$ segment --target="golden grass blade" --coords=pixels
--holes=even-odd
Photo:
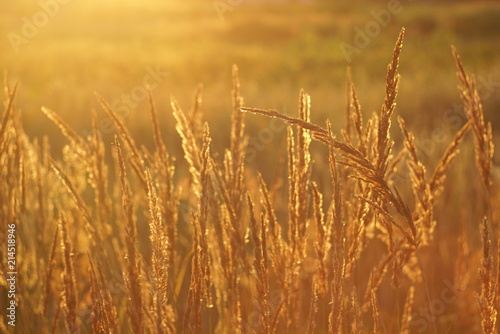
[[[353,290],[351,296],[351,303],[353,319],[351,325],[351,333],[355,333],[357,334],[361,333],[361,329],[362,325],[360,322],[361,316],[360,312],[359,307],[358,299],[356,291],[356,287],[353,287]]]
[[[42,107],[41,109],[44,114],[59,128],[65,137],[82,148],[88,150],[88,146],[87,145],[82,138],[78,136],[76,132],[71,128],[67,122],[63,120],[60,116],[48,108]]]
[[[177,120],[176,129],[182,140],[182,145],[185,158],[189,165],[189,170],[193,181],[196,187],[201,187],[201,182],[200,178],[201,162],[200,149],[197,143],[197,141],[189,122],[175,99],[171,98],[171,106],[174,117]]]
[[[118,321],[115,307],[112,303],[108,288],[101,269],[100,265],[95,266],[89,254],[88,255],[90,267],[89,271],[92,303],[92,326],[94,333],[104,332],[109,333],[118,333],[117,326]]]
[[[323,197],[318,188],[317,184],[313,182],[312,186],[314,207],[314,216],[316,223],[316,236],[314,244],[315,252],[316,250],[319,265],[318,272],[318,278],[315,285],[321,294],[326,294],[328,290],[328,280],[326,266],[326,261],[328,246],[326,234],[327,232],[327,228],[324,215],[323,204]]]
[[[77,191],[73,186],[72,183],[68,177],[54,161],[49,156],[49,161],[50,165],[56,174],[61,180],[70,194],[80,212],[87,223],[88,228],[91,238],[91,239],[99,249],[102,245],[101,234],[98,230],[96,225],[85,203]]]
[[[165,158],[164,157],[166,153],[166,148],[162,138],[162,136],[159,123],[155,105],[151,91],[148,91],[148,98],[150,115],[153,129],[154,140],[155,142],[157,152],[159,152],[161,158]]]
[[[46,316],[47,312],[48,303],[51,296],[51,290],[50,285],[52,277],[52,274],[55,268],[56,260],[55,262],[55,257],[57,245],[57,239],[59,232],[59,226],[57,226],[54,235],[50,254],[48,262],[48,267],[46,272],[44,292],[43,299],[43,315]]]
[[[371,300],[370,298],[372,308],[373,326],[373,333],[376,334],[380,333],[380,316],[378,303],[376,293],[373,291],[371,291]]]
[[[115,137],[115,146],[118,158],[120,174],[120,179],[122,190],[122,204],[125,215],[127,221],[126,226],[126,239],[124,242],[126,246],[127,256],[127,267],[124,271],[124,281],[126,282],[129,299],[127,310],[134,333],[144,333],[144,315],[143,308],[141,268],[140,254],[138,252],[136,243],[137,241],[137,232],[135,216],[130,187],[126,179],[126,172],[125,161],[122,154],[121,145],[116,135]]]
[[[4,141],[3,137],[7,128],[7,124],[11,116],[12,111],[13,113],[13,108],[15,96],[17,91],[18,83],[16,83],[11,93],[10,94],[6,110],[3,117],[0,129],[0,143]]]
[[[318,312],[319,307],[318,306],[318,302],[319,296],[318,287],[314,282],[313,287],[313,291],[310,304],[309,313],[307,324],[306,334],[314,334],[315,332],[316,326],[317,326],[315,317]]]
[[[139,151],[134,140],[131,135],[127,128],[123,122],[112,108],[107,101],[103,99],[100,95],[96,94],[97,99],[100,104],[102,108],[106,113],[113,121],[117,129],[121,139],[125,142],[126,148],[130,151],[131,155],[131,163],[135,172],[141,183],[143,189],[147,190],[147,186],[146,181],[143,174],[144,167],[144,163]]]
[[[169,304],[168,292],[169,288],[168,279],[169,262],[168,245],[169,242],[163,226],[163,219],[155,186],[153,183],[151,175],[148,169],[145,170],[145,175],[148,186],[148,196],[150,217],[149,218],[150,237],[152,246],[152,268],[153,308],[154,326],[157,333],[171,333],[175,332],[175,322],[172,309]]]
[[[403,312],[401,324],[401,333],[404,334],[410,334],[410,330],[412,318],[412,311],[414,300],[414,290],[415,290],[414,286],[411,286],[408,291],[408,292],[405,303],[403,308]]]
[[[201,140],[203,135],[203,123],[202,104],[203,100],[202,96],[203,90],[203,85],[199,84],[195,90],[193,97],[192,106],[189,115],[189,127],[192,131],[197,140],[198,139]]]
[[[65,324],[70,333],[79,333],[77,322],[76,308],[77,306],[77,297],[76,282],[75,278],[73,256],[74,256],[72,243],[68,235],[67,224],[67,218],[61,213],[59,220],[59,226],[61,243],[60,245],[63,258],[64,269],[63,274],[63,284],[62,305],[65,315]]]
[[[252,235],[252,240],[254,244],[254,254],[255,256],[254,267],[257,274],[257,282],[258,300],[260,308],[260,315],[262,327],[262,333],[266,334],[270,333],[270,312],[268,303],[269,283],[267,263],[267,251],[266,236],[267,234],[265,220],[263,216],[261,216],[261,224],[259,224],[255,218],[254,210],[254,206],[249,194],[247,192],[247,201],[250,211],[250,227]]]
[[[436,223],[433,218],[433,209],[434,199],[429,185],[426,180],[426,169],[418,157],[413,134],[409,133],[406,128],[404,120],[399,116],[398,120],[405,139],[405,147],[409,157],[408,164],[413,192],[416,200],[415,213],[417,223],[422,224],[420,229],[421,233],[420,240],[423,245],[428,245],[431,241]]]
[[[329,149],[329,162],[330,172],[332,179],[334,191],[333,208],[333,223],[332,234],[330,238],[333,249],[333,279],[331,285],[331,310],[329,316],[329,333],[340,333],[342,326],[344,307],[344,291],[345,265],[345,226],[342,220],[342,212],[341,195],[339,181],[336,169],[337,168],[335,154],[331,146]],[[331,128],[328,123],[328,133],[331,138]]]
[[[481,266],[479,270],[479,275],[481,286],[481,290],[477,297],[477,303],[478,301],[481,317],[481,324],[483,333],[488,334],[496,333],[497,310],[495,300],[495,281],[493,265],[493,257],[491,253],[491,242],[489,234],[488,220],[485,216],[483,219],[481,233],[482,237],[483,247]]]
[[[367,140],[365,132],[363,130],[363,122],[360,103],[358,99],[354,85],[352,85],[350,94],[351,94],[352,105],[353,111],[351,114],[351,118],[355,129],[358,142],[358,146],[357,149],[366,157],[368,149],[366,144]]]
[[[429,181],[429,185],[432,195],[436,198],[441,193],[446,176],[446,172],[449,167],[459,152],[458,147],[467,132],[470,128],[470,124],[468,121],[457,133],[440,160],[437,165],[432,176]]]
[[[210,257],[208,248],[209,246],[207,236],[207,223],[209,215],[209,200],[210,196],[209,192],[211,188],[207,184],[211,182],[210,175],[210,149],[211,139],[208,125],[206,123],[203,140],[203,145],[201,153],[201,180],[202,190],[199,201],[198,208],[198,212],[194,223],[198,225],[199,241],[201,247],[197,250],[199,253],[199,261],[198,265],[202,281],[202,292],[205,299],[206,306],[210,308],[213,306],[211,287],[211,270]]]
[[[386,78],[385,99],[382,108],[378,125],[377,138],[377,158],[376,165],[378,173],[383,177],[386,173],[389,156],[393,145],[391,140],[389,132],[391,124],[391,117],[395,109],[399,82],[399,75],[397,72],[399,65],[399,59],[402,48],[404,37],[405,29],[402,28],[395,46],[391,63],[388,65]]]
[[[346,70],[346,98],[345,127],[346,141],[350,142],[351,138],[351,121],[353,120],[352,111],[353,102],[352,99],[352,90],[353,86],[352,79],[352,75],[350,66],[348,66]]]
[[[233,91],[232,89],[233,110],[231,118],[231,125],[230,150],[233,162],[233,175],[237,176],[239,174],[237,169],[239,168],[240,164],[241,156],[244,152],[241,143],[244,133],[245,124],[244,119],[244,115],[240,111],[243,105],[243,99],[240,94],[240,84],[238,71],[238,67],[235,65],[233,65],[232,76],[233,74]]]
[[[483,109],[481,99],[477,90],[474,77],[469,77],[466,73],[459,54],[455,47],[452,46],[452,51],[458,71],[457,76],[460,82],[459,88],[465,108],[465,113],[471,125],[474,136],[476,159],[476,163],[484,185],[490,192],[491,180],[490,175],[491,169],[491,165],[494,153],[492,127],[490,122],[485,123]]]
[[[305,129],[310,130],[315,133],[326,136],[327,134],[326,130],[320,127],[302,119],[298,118],[291,117],[278,112],[274,110],[267,110],[254,108],[243,107],[239,109],[243,112],[250,112],[284,120],[286,122],[293,125],[298,125]]]

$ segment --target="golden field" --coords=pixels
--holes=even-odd
[[[5,70],[3,110],[0,116],[0,258],[1,333],[496,333],[500,298],[499,166],[494,150],[497,139],[500,75],[499,67],[500,7],[493,2],[421,3],[406,1],[364,1],[348,4],[323,2],[235,1],[61,1],[21,1],[5,5],[0,24],[2,35],[0,62]]]

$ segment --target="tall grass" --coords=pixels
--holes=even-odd
[[[154,147],[146,147],[130,133],[125,123],[102,97],[96,97],[118,131],[112,144],[102,140],[94,112],[92,135],[83,138],[52,110],[41,108],[67,139],[59,160],[52,158],[48,139],[29,138],[23,131],[21,114],[15,104],[17,86],[5,85],[5,108],[0,130],[0,233],[6,236],[7,224],[17,223],[18,257],[17,332],[124,333],[476,333],[495,333],[500,300],[500,262],[498,240],[498,188],[492,177],[494,147],[492,126],[485,119],[473,76],[468,75],[456,49],[452,49],[458,71],[459,87],[468,121],[457,132],[442,155],[425,165],[409,124],[398,116],[399,130],[392,127],[400,78],[397,70],[403,51],[404,29],[400,32],[387,70],[385,96],[380,112],[374,113],[365,123],[354,83],[347,81],[346,127],[340,134],[333,133],[330,120],[323,126],[311,122],[311,97],[300,91],[297,116],[286,115],[277,111],[245,107],[236,66],[233,70],[233,107],[227,147],[221,156],[212,146],[211,126],[203,121],[202,88],[197,89],[191,109],[187,113],[172,97],[171,106],[185,157],[170,157],[152,95],[148,96]],[[287,164],[278,163],[276,177],[271,182],[245,165],[246,144],[245,117],[274,117],[287,123],[286,150]],[[472,148],[476,155],[477,175],[460,175],[453,163],[468,164]],[[1,261],[0,299],[6,300],[6,266]],[[462,221],[453,221],[449,212],[458,210],[464,215]],[[9,332],[6,317],[1,316],[0,332]],[[477,201],[459,201],[465,196],[475,197]],[[315,161],[311,152],[318,152],[322,161]],[[327,172],[331,182],[319,182]],[[2,259],[7,258],[5,246],[0,251]],[[189,170],[182,178],[179,168]]]

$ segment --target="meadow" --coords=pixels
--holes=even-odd
[[[3,108],[0,118],[0,273],[0,333],[496,333],[500,298],[499,161],[493,150],[498,141],[500,94],[500,6],[492,1],[457,2],[353,1],[349,4],[320,1],[84,1],[52,1],[49,9],[40,3],[25,0],[4,4],[0,17],[0,64],[5,71]],[[26,34],[26,22],[40,20],[43,11],[51,18]],[[15,327],[9,324],[9,307],[14,300]]]

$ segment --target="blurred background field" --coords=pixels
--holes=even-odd
[[[469,71],[486,81],[496,83],[485,91],[484,108],[495,129],[500,125],[500,117],[495,114],[500,106],[500,2],[458,1],[436,2],[403,0],[399,1],[179,1],[151,0],[143,1],[85,0],[61,1],[52,18],[15,51],[8,37],[10,32],[21,35],[25,18],[32,21],[44,2],[20,0],[2,3],[0,14],[0,68],[7,71],[11,80],[21,82],[17,106],[23,110],[25,126],[29,135],[40,136],[48,134],[59,140],[59,133],[40,111],[40,106],[47,106],[63,116],[74,128],[82,133],[90,128],[90,111],[99,108],[93,93],[97,92],[110,102],[116,101],[142,83],[148,68],[157,68],[168,75],[152,90],[168,133],[173,133],[171,149],[177,152],[179,147],[169,106],[170,96],[175,96],[186,110],[190,107],[193,92],[199,83],[204,84],[204,111],[213,128],[216,146],[227,140],[226,132],[216,130],[229,127],[231,102],[230,95],[232,63],[239,66],[245,104],[252,107],[271,108],[295,115],[299,89],[303,88],[312,98],[312,118],[321,125],[328,116],[337,130],[344,121],[346,68],[350,65],[365,116],[379,110],[383,99],[386,68],[396,36],[402,26],[406,27],[405,47],[401,59],[401,84],[397,111],[406,118],[411,129],[423,138],[431,138],[434,129],[452,132],[457,130],[458,119],[448,120],[459,98],[450,44],[456,45]],[[364,31],[367,24],[376,22],[372,12],[387,10],[391,3],[397,5],[398,13],[391,15],[389,24],[380,27],[380,32],[348,62],[341,48],[342,43],[354,45],[357,27]],[[147,100],[141,100],[131,109],[126,121],[136,133],[148,140]],[[269,126],[266,119],[252,118],[249,122],[249,133],[256,135],[258,128]]]
[[[193,189],[170,104],[171,97],[175,97],[186,114],[192,105],[194,91],[203,84],[203,120],[208,120],[212,140],[211,153],[217,162],[230,144],[232,101],[232,64],[238,65],[244,106],[276,110],[292,116],[297,115],[299,92],[303,88],[312,98],[312,123],[323,125],[330,118],[335,133],[340,138],[346,115],[346,81],[349,70],[360,101],[365,122],[374,112],[379,114],[384,98],[387,69],[398,33],[404,25],[406,30],[399,71],[401,78],[391,136],[395,141],[394,155],[402,148],[403,139],[396,118],[403,115],[409,131],[414,132],[421,159],[429,174],[466,119],[457,86],[456,69],[450,46],[455,44],[468,73],[475,73],[487,123],[492,123],[497,150],[500,142],[500,1],[485,1],[353,0],[349,1],[165,0],[18,0],[2,3],[0,13],[0,68],[11,83],[18,81],[20,86],[15,99],[16,111],[21,111],[23,127],[31,139],[49,136],[51,156],[70,173],[82,188],[82,196],[89,204],[94,197],[87,183],[90,179],[79,156],[64,160],[74,149],[58,127],[43,114],[40,107],[45,106],[61,116],[80,135],[90,134],[92,109],[97,110],[106,150],[105,159],[110,167],[114,130],[93,93],[99,94],[119,110],[138,145],[154,147],[147,97],[143,96],[145,79],[151,86],[168,152],[175,160],[174,184],[180,195],[179,218],[179,256],[188,260],[191,245],[187,214]],[[450,168],[441,200],[435,204],[436,242],[424,249],[423,262],[429,274],[425,287],[438,297],[443,282],[454,277],[459,236],[470,243],[472,251],[463,261],[468,263],[473,287],[467,291],[468,318],[456,315],[462,322],[443,320],[443,328],[450,323],[468,333],[479,324],[479,314],[474,303],[480,254],[479,222],[483,215],[483,190],[475,162],[472,134],[468,134],[459,156]],[[259,115],[247,115],[245,133],[250,138],[246,153],[244,188],[258,193],[257,173],[262,173],[263,179],[274,187],[278,219],[287,223],[287,165],[277,163],[286,161],[286,126]],[[318,183],[326,199],[332,193],[326,149],[314,141],[311,151],[314,162],[310,179]],[[405,199],[412,198],[409,170],[401,164],[402,173],[391,177]],[[382,309],[391,317],[400,307],[400,291],[381,294]],[[50,193],[64,190],[47,162],[42,164],[48,173],[38,175]],[[144,254],[149,252],[146,214],[138,213],[139,239]],[[379,30],[348,58],[342,48],[354,46],[368,26]],[[109,167],[109,178],[114,187],[113,208],[119,213],[118,181],[114,168]],[[42,229],[33,215],[22,240],[30,240]],[[374,264],[364,260],[353,277],[366,279]],[[491,173],[495,186],[500,181],[499,156],[497,152]],[[492,193],[492,221],[498,223],[497,190]],[[181,279],[175,296],[187,295],[188,283]],[[377,16],[397,7],[384,24],[378,23]],[[121,230],[121,220],[109,216],[112,225]],[[181,315],[185,304],[182,296],[176,306]],[[123,294],[117,297],[123,317]],[[49,18],[37,27],[26,25]],[[50,320],[38,312],[38,322]],[[42,242],[49,243],[48,228]],[[90,309],[90,303],[85,299],[81,304]],[[249,224],[245,217],[240,223],[243,227]],[[46,201],[60,201],[49,195]],[[75,216],[75,222],[82,223],[82,217]],[[31,37],[22,36],[27,28]],[[29,197],[37,194],[28,188]],[[38,298],[26,298],[34,304]],[[47,252],[36,257],[48,258]],[[52,15],[45,14],[49,5]],[[80,248],[75,254],[84,255]]]

